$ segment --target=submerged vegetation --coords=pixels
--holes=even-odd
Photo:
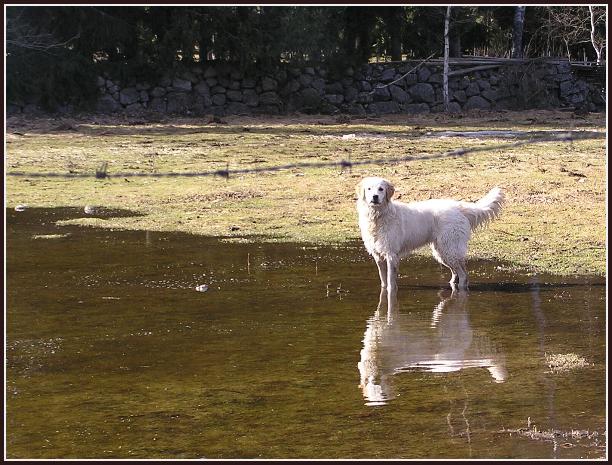
[[[606,156],[604,139],[568,143],[552,142],[533,144],[506,150],[481,151],[466,157],[415,161],[402,164],[364,165],[342,170],[338,168],[296,169],[224,177],[60,178],[6,177],[7,207],[23,204],[34,207],[91,206],[134,209],[143,216],[100,219],[83,211],[83,217],[69,222],[107,228],[184,231],[195,234],[240,238],[256,236],[266,241],[338,243],[359,239],[354,202],[354,187],[363,176],[378,175],[392,180],[396,187],[396,199],[407,201],[444,197],[476,201],[497,184],[505,190],[508,200],[501,218],[484,230],[476,232],[470,244],[470,257],[504,260],[521,269],[559,274],[605,274]],[[93,173],[106,161],[110,175],[117,172],[165,173],[265,167],[300,162],[382,159],[410,155],[419,156],[475,146],[495,146],[515,139],[499,135],[480,138],[476,135],[435,137],[426,134],[437,131],[515,130],[519,131],[583,129],[605,131],[605,116],[592,114],[579,118],[564,112],[505,112],[466,116],[456,115],[396,116],[356,119],[321,116],[246,118],[128,120],[105,117],[93,117],[69,120],[10,118],[7,123],[6,171]]]

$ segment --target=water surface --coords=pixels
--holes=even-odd
[[[11,458],[596,458],[605,456],[605,284],[602,279],[567,279],[509,274],[501,264],[470,261],[471,291],[450,294],[447,273],[431,260],[415,257],[402,263],[398,300],[391,310],[380,293],[376,268],[358,243],[340,248],[295,244],[236,243],[182,234],[104,230],[54,225],[56,220],[85,215],[77,209],[28,209],[23,212],[7,211],[7,370],[6,455]],[[589,366],[567,373],[550,373],[545,354],[577,353],[589,362]],[[529,431],[549,432],[530,438]],[[205,283],[205,293],[194,290]]]

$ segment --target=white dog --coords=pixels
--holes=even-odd
[[[497,217],[500,213],[504,198],[503,192],[498,188],[494,188],[483,198],[475,203],[458,201],[447,199],[435,199],[407,204],[392,200],[395,188],[389,181],[376,177],[369,177],[362,180],[357,187],[357,207],[362,238],[367,251],[372,255],[378,267],[382,288],[394,293],[397,289],[396,279],[400,260],[416,249],[426,245],[431,245],[433,256],[442,264],[450,269],[452,274],[450,282],[452,288],[467,289],[468,281],[466,266],[467,245],[473,230]]]

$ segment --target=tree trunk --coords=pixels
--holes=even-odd
[[[448,112],[449,106],[449,93],[448,84],[449,62],[449,27],[451,7],[449,4],[446,11],[444,26],[444,54],[443,77],[443,92],[444,108],[445,112]]]
[[[523,58],[523,45],[522,47],[523,30],[525,14],[525,6],[516,6],[513,24],[512,41],[512,49],[511,58]]]
[[[591,26],[590,30],[590,34],[591,42],[595,50],[597,57],[597,63],[600,64],[601,60],[601,56],[602,48],[598,47],[598,45],[595,36],[595,21],[593,7],[589,4],[590,20]]]
[[[449,43],[449,56],[453,58],[461,58],[462,54],[461,35],[460,24],[458,14],[459,16],[459,8],[455,8],[452,13],[449,17],[449,25],[452,20],[452,27],[449,27],[449,32],[450,36]]]

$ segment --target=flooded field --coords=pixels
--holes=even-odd
[[[386,295],[380,295],[377,269],[358,242],[341,248],[296,244],[242,243],[182,234],[103,230],[55,225],[54,221],[86,215],[79,209],[7,211],[6,318],[7,330],[6,454],[8,458],[600,458],[606,456],[605,315],[605,281],[601,278],[564,279],[550,276],[525,276],[508,273],[502,263],[470,261],[470,293],[449,293],[448,274],[432,260],[415,257],[402,263],[398,299],[389,309]],[[584,363],[562,369],[549,366],[552,357],[567,354]]]

